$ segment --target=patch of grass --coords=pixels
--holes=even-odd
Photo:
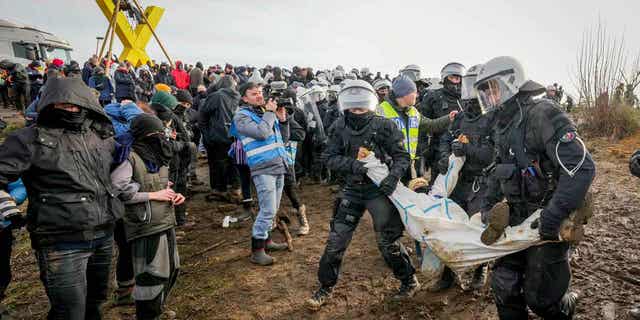
[[[589,137],[604,137],[613,140],[618,140],[629,136],[636,132],[640,126],[640,112],[632,107],[625,105],[601,105],[594,108],[586,108],[581,110],[579,130],[583,134]]]

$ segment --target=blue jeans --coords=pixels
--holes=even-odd
[[[252,233],[253,238],[263,240],[267,239],[273,223],[273,220],[278,210],[282,194],[284,183],[284,175],[258,175],[253,177],[253,181],[256,188],[260,209],[253,226]]]
[[[107,299],[110,276],[111,262],[113,254],[113,236],[111,235],[93,241],[77,242],[36,249],[36,254],[40,271],[40,278],[45,288],[50,303],[49,320],[59,319],[72,320],[101,319],[100,305]]]

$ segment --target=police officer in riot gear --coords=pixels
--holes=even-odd
[[[457,115],[449,130],[441,136],[439,149],[443,154],[439,161],[440,172],[446,172],[449,164],[449,156],[452,152],[457,156],[466,158],[464,165],[461,170],[457,184],[450,197],[471,216],[480,211],[486,186],[486,179],[483,175],[483,169],[491,164],[493,160],[494,144],[491,130],[493,114],[483,115],[474,86],[478,72],[482,66],[476,65],[467,70],[462,79],[461,92],[461,103],[463,111]],[[471,285],[472,289],[479,289],[483,287],[486,279],[486,266],[482,265],[475,270]],[[454,273],[447,267],[441,279],[432,290],[437,291],[448,288],[454,283]]]
[[[483,113],[495,113],[494,138],[496,149],[495,168],[488,183],[487,195],[482,207],[482,220],[490,226],[484,231],[496,234],[487,240],[484,233],[482,238],[486,245],[495,241],[504,229],[503,220],[512,226],[520,224],[538,209],[542,209],[540,217],[531,227],[538,230],[542,240],[551,241],[504,257],[496,261],[491,282],[500,319],[527,319],[527,306],[535,313],[545,319],[572,319],[578,295],[568,291],[571,274],[569,262],[569,243],[559,239],[559,229],[562,222],[583,203],[595,174],[595,164],[571,121],[555,102],[545,99],[535,100],[533,96],[544,93],[544,87],[527,79],[520,63],[512,57],[497,57],[486,63],[479,71],[475,85]],[[498,204],[503,210],[490,209],[505,197],[509,207]]]
[[[461,108],[460,95],[461,97],[461,81],[465,71],[464,65],[456,62],[451,62],[444,66],[441,72],[441,80],[443,87],[435,90],[430,90],[424,95],[419,108],[420,113],[427,118],[433,119],[441,117],[453,111],[459,111]],[[441,135],[435,134],[429,138],[429,145],[426,149],[426,163],[431,169],[431,179],[430,184],[432,184],[439,173],[437,162],[443,157],[443,152],[440,148],[440,139]],[[421,144],[425,143],[422,139]]]
[[[415,276],[415,270],[405,249],[399,240],[402,235],[404,228],[399,214],[387,196],[393,192],[409,166],[410,158],[403,146],[403,136],[392,121],[376,115],[377,96],[370,84],[362,80],[348,80],[340,92],[338,99],[340,108],[344,113],[344,117],[337,120],[325,154],[327,166],[344,174],[346,183],[336,200],[336,205],[325,250],[320,261],[318,276],[320,287],[305,304],[312,310],[318,310],[328,299],[338,279],[342,259],[354,232],[365,210],[369,212],[373,220],[378,247],[386,263],[393,271],[395,277],[401,281],[401,287],[393,299],[401,299],[413,296],[420,286]],[[377,186],[366,176],[367,169],[362,162],[357,159],[361,147],[373,151],[377,157],[389,164],[390,174]]]

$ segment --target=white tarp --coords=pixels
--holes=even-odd
[[[478,265],[527,248],[540,242],[538,231],[530,228],[531,223],[540,216],[538,210],[520,225],[506,228],[504,235],[495,243],[490,246],[484,245],[480,239],[481,234],[485,228],[480,219],[480,214],[476,214],[470,219],[465,211],[448,197],[453,190],[457,181],[459,172],[464,163],[464,157],[456,157],[452,155],[449,161],[449,169],[447,175],[439,175],[432,189],[429,194],[415,193],[400,182],[393,194],[389,197],[397,208],[408,233],[416,240],[429,246],[424,253],[421,269],[423,273],[437,276],[442,270],[444,264],[450,267],[457,273],[464,272],[473,266]],[[388,167],[379,161],[372,152],[366,158],[361,159],[369,169],[367,175],[378,185],[388,174]]]

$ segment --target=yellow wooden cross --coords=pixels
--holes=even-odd
[[[164,8],[154,6],[150,6],[145,9],[144,15],[151,26],[144,23],[139,23],[134,31],[123,12],[118,12],[115,23],[115,30],[124,47],[124,48],[118,60],[122,61],[126,60],[137,67],[147,63],[150,59],[145,49],[152,35],[151,28],[155,29],[159,22],[164,12]],[[115,9],[115,5],[112,0],[96,0],[97,4],[107,19],[110,20]]]

